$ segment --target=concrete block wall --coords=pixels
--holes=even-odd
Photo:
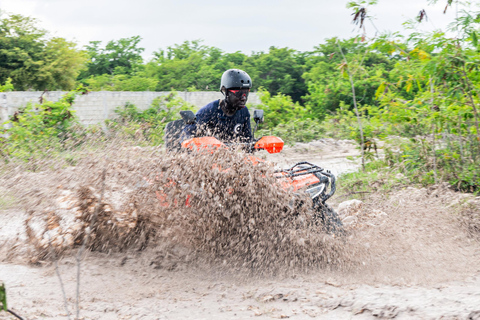
[[[145,109],[149,107],[154,99],[160,96],[169,94],[171,92],[124,92],[100,91],[98,92],[91,92],[86,95],[78,95],[74,103],[73,107],[80,121],[84,125],[88,125],[101,123],[105,120],[115,117],[114,110],[118,107],[124,106],[127,102],[134,104],[138,109]],[[0,93],[0,123],[6,121],[14,112],[30,103],[38,103],[43,92],[39,91],[30,91],[26,92],[6,92]],[[186,101],[200,108],[210,102],[223,97],[220,92],[177,92],[179,96]],[[64,93],[68,93],[63,91],[52,91],[43,93],[43,98],[50,101],[58,101]],[[259,96],[254,92],[249,94],[248,105],[255,105],[260,104]]]

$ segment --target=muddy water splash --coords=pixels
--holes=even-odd
[[[153,165],[154,169],[149,179],[151,184],[142,193],[136,193],[134,197],[141,215],[153,214],[153,219],[160,218],[164,237],[207,255],[212,260],[221,262],[226,261],[230,266],[264,269],[274,269],[278,267],[287,267],[304,268],[308,266],[333,264],[338,262],[337,240],[322,232],[321,227],[317,226],[310,211],[311,203],[305,196],[299,195],[294,196],[290,190],[283,190],[272,175],[273,169],[269,164],[263,163],[254,166],[241,154],[228,151],[219,151],[210,155],[178,155],[169,159],[163,159]],[[157,198],[152,197],[153,191],[157,194]]]
[[[18,192],[24,194],[25,204],[29,213],[26,224],[28,238],[33,248],[34,261],[51,258],[52,249],[55,254],[67,254],[82,243],[86,230],[91,230],[91,239],[87,245],[92,250],[107,252],[155,247],[165,243],[186,248],[190,254],[210,262],[226,264],[231,267],[264,270],[306,269],[315,266],[325,267],[344,263],[344,242],[323,232],[313,219],[310,199],[303,195],[295,195],[289,190],[284,190],[272,176],[273,166],[262,162],[254,166],[242,153],[224,150],[206,154],[165,154],[141,148],[128,148],[109,155],[83,158],[76,166],[48,173],[24,174],[21,179],[22,183],[15,186]],[[102,170],[106,170],[105,188],[102,189],[100,178]],[[104,194],[102,204],[97,200]],[[96,214],[95,225],[90,224]]]

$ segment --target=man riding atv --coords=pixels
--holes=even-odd
[[[250,76],[244,71],[237,69],[229,69],[223,73],[221,79],[220,90],[225,98],[222,100],[216,100],[201,108],[196,114],[196,122],[189,124],[183,129],[180,140],[183,141],[189,138],[200,136],[215,136],[220,140],[226,142],[251,142],[252,136],[250,121],[250,114],[246,106],[249,91],[252,86],[252,82]]]
[[[165,129],[165,137],[166,147],[168,151],[189,150],[197,150],[233,145],[240,143],[246,152],[263,149],[270,153],[276,153],[282,150],[284,143],[279,137],[265,136],[259,139],[254,139],[250,123],[250,113],[245,106],[252,83],[251,79],[246,72],[236,69],[231,69],[224,72],[221,79],[220,90],[224,95],[226,99],[213,101],[199,110],[195,116],[192,111],[180,111],[182,119],[169,122]],[[332,173],[314,164],[305,161],[298,163],[287,169],[277,171],[273,173],[274,177],[279,180],[278,187],[290,190],[295,193],[303,189],[313,200],[313,211],[316,219],[329,233],[343,233],[342,223],[336,212],[325,203],[334,193],[336,188],[335,177]],[[257,129],[258,124],[263,122],[263,110],[255,110],[254,117]],[[254,166],[262,160],[249,155],[246,165],[250,163]]]

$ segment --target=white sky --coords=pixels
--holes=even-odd
[[[107,41],[138,35],[143,39],[139,46],[146,48],[144,57],[149,58],[152,52],[188,40],[202,39],[204,45],[217,47],[226,52],[240,51],[249,54],[253,51],[268,51],[269,46],[286,47],[302,51],[309,51],[326,39],[332,37],[349,38],[359,33],[358,29],[351,23],[351,10],[346,8],[346,0],[249,0],[237,1],[187,0],[5,0],[0,0],[0,10],[33,17],[39,20],[39,25],[54,35],[75,41],[82,46],[93,40]],[[437,5],[429,6],[427,0],[379,0],[378,4],[370,9],[369,13],[375,17],[374,23],[380,31],[403,31],[402,23],[416,16],[421,9],[426,9],[430,21],[423,23],[423,29],[443,28],[455,17],[455,8],[450,8],[444,16],[443,11],[447,0],[439,0]],[[367,35],[371,37],[375,36],[375,28],[367,21]]]

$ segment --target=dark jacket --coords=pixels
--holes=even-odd
[[[250,142],[252,138],[250,119],[250,114],[246,106],[238,111],[231,117],[224,114],[219,105],[220,100],[216,100],[201,108],[196,114],[196,123],[185,127],[182,134],[182,141],[188,138],[206,136],[213,136],[222,141],[227,142]]]

